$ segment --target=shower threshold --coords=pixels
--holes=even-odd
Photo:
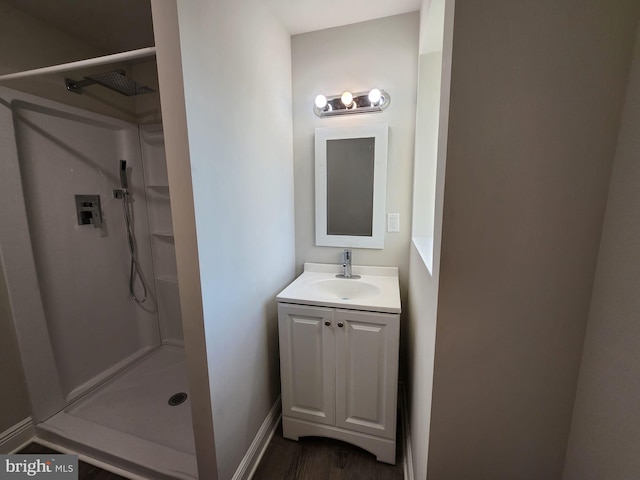
[[[173,407],[168,400],[177,393],[188,393],[184,349],[177,347],[165,345],[154,350],[100,387],[76,401],[60,412],[36,427],[38,437],[66,448],[140,475],[160,479],[198,479],[191,418],[191,405],[188,397]]]

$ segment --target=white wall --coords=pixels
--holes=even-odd
[[[201,285],[217,461],[218,479],[230,479],[279,394],[279,375],[275,295],[294,278],[294,239],[290,36],[259,0],[213,2],[203,1],[178,2],[182,66]],[[170,187],[176,172],[169,169]],[[185,331],[185,339],[189,351],[189,332]],[[161,71],[160,84],[164,94],[163,75]],[[176,237],[176,246],[179,250],[180,238]]]
[[[152,10],[162,109],[166,113],[163,123],[169,187],[171,196],[171,209],[175,248],[182,323],[184,337],[195,443],[199,478],[217,480],[217,460],[213,429],[211,398],[203,308],[196,231],[192,181],[187,128],[177,7],[176,0],[152,0]]]
[[[438,140],[440,105],[440,95],[442,64],[442,47],[437,51],[421,53],[419,63],[419,82],[417,106],[415,158],[414,173],[414,188],[412,228],[412,237],[422,239],[423,242],[432,242],[434,230],[436,167]],[[432,259],[432,251],[427,247],[426,252],[430,264]]]
[[[147,216],[137,127],[122,121],[74,109],[36,97],[0,87],[0,145],[3,157],[3,174],[1,178],[0,240],[9,296],[33,410],[31,415],[36,422],[43,421],[79,395],[124,360],[140,354],[158,344],[157,317],[153,311],[153,285],[149,290],[149,312],[130,302],[128,287],[128,254],[121,203],[113,198],[112,189],[118,185],[118,158],[127,159],[130,172],[130,184],[135,198],[134,215],[138,220]],[[74,194],[101,194],[102,228],[77,225]],[[147,221],[137,221],[135,225],[141,267],[147,279],[152,279]],[[99,348],[106,343],[110,348]]]
[[[423,0],[420,16],[420,37],[418,87],[414,172],[414,187],[412,229],[412,238],[430,242],[427,249],[429,264],[432,259],[432,241],[434,232],[435,210],[435,193],[440,115],[444,28],[445,0]]]
[[[0,327],[1,331],[0,360],[2,367],[3,388],[17,392],[15,396],[3,396],[0,400],[0,432],[16,424],[29,415],[30,409],[15,337],[12,314],[3,271],[0,280]],[[0,1],[0,19],[9,20],[0,30],[0,47],[3,51],[0,56],[3,60],[0,66],[0,72],[5,73],[13,71],[20,65],[21,58],[17,53],[12,56],[5,50],[9,47],[15,48],[13,41],[14,35],[23,30],[22,25],[16,22],[11,7]],[[17,27],[16,32],[11,26]]]
[[[76,40],[57,30],[48,27],[32,17],[0,1],[0,74],[23,70],[72,59],[78,59],[96,54],[98,50]],[[17,410],[13,407],[0,404],[0,431],[22,420],[30,411],[22,377],[21,368],[12,368],[13,374],[4,376],[3,388],[16,392],[16,399],[24,406]],[[17,351],[13,333],[9,336],[9,332],[13,332],[11,311],[7,302],[3,309],[3,332],[8,332],[3,337],[3,348],[0,348],[0,364],[16,366],[12,353]],[[24,86],[24,83],[12,82],[4,86]],[[4,397],[0,402],[7,401]]]
[[[314,132],[317,127],[334,127],[381,123],[389,123],[389,137],[386,212],[400,212],[401,233],[385,233],[385,246],[383,250],[354,249],[354,264],[399,266],[401,284],[404,292],[408,281],[408,253],[410,238],[412,181],[418,46],[418,12],[411,13],[292,36],[294,153],[295,165],[296,265],[300,273],[304,262],[339,263],[341,247],[315,247],[314,146]],[[391,95],[391,105],[382,113],[336,117],[318,118],[313,111],[313,102],[317,94],[334,95],[346,90],[367,91],[374,87],[385,89]]]
[[[637,478],[640,471],[640,412],[637,405],[640,394],[640,323],[638,319],[640,308],[640,217],[640,193],[638,189],[640,182],[640,59],[640,30],[638,30],[632,68],[627,87],[627,93],[611,181],[585,343],[564,473],[564,480],[619,480]]]
[[[428,475],[431,479],[554,480],[561,479],[609,183],[640,6],[637,0],[601,1],[540,0],[533,2],[459,0],[455,6],[449,134],[445,184],[432,415],[429,448]]]
[[[146,200],[137,126],[80,111],[66,109],[62,106],[23,95],[24,101],[13,101],[13,119],[21,176],[11,180],[22,183],[30,235],[22,239],[31,245],[38,275],[37,279],[46,313],[45,317],[64,394],[71,399],[110,368],[129,357],[146,351],[159,344]],[[126,159],[130,190],[133,196],[132,209],[139,264],[148,285],[148,302],[142,308],[129,298],[129,254],[121,200],[113,198],[112,190],[119,186],[119,159]],[[78,225],[74,198],[75,194],[96,194],[100,196],[103,223],[101,228]],[[20,338],[28,327],[22,324],[36,319],[17,317]],[[15,299],[15,278],[7,270],[10,291]],[[9,243],[5,253],[15,257],[19,251]],[[12,100],[3,89],[2,100]],[[136,293],[140,295],[141,285],[136,281]],[[7,216],[19,215],[15,211]]]
[[[4,391],[11,392],[11,395],[0,395],[0,435],[6,430],[12,427],[30,415],[30,406],[17,345],[12,318],[12,314],[6,284],[4,272],[2,268],[2,258],[0,258],[0,375]]]
[[[453,29],[453,0],[423,0],[420,19],[420,67],[416,125],[416,148],[415,152],[412,243],[410,253],[408,340],[408,372],[407,393],[408,397],[413,469],[416,479],[425,479],[427,474],[435,348],[438,289],[439,284],[442,214],[447,146],[452,39]]]
[[[105,54],[102,50],[53,27],[0,0],[0,74],[15,72]],[[65,90],[63,81],[66,74],[60,74],[2,83],[4,86],[83,108],[88,110],[113,116],[118,118],[135,121],[137,116],[134,100],[110,91],[106,89],[96,96],[71,94]],[[0,362],[7,370],[11,365],[11,372],[2,373],[3,386],[6,390],[15,392],[14,396],[4,396],[0,401],[0,431],[9,425],[14,425],[30,413],[29,402],[25,392],[22,376],[22,369],[12,356],[12,352],[17,351],[13,331],[11,311],[6,303],[3,310],[2,345],[0,349]],[[159,112],[157,95],[146,96],[145,102],[138,111],[153,122],[159,120]],[[153,83],[154,75],[144,63],[136,67]],[[91,72],[68,72],[66,76],[83,75]],[[154,106],[150,97],[156,97]],[[5,408],[3,401],[11,402]],[[19,404],[20,408],[16,410],[13,404]],[[99,67],[98,71],[102,70],[106,67]]]

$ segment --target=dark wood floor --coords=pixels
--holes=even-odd
[[[281,424],[274,435],[254,475],[253,480],[404,480],[402,458],[401,441],[398,441],[396,465],[390,465],[375,461],[375,456],[357,447],[336,440],[314,437],[307,437],[294,441],[283,438]],[[125,478],[80,461],[79,466],[79,480],[126,480]],[[17,453],[31,454],[38,453],[60,453],[49,448],[32,442]]]
[[[281,424],[268,447],[255,473],[253,480],[404,480],[404,473],[402,458],[401,441],[397,442],[396,465],[390,465],[375,461],[375,456],[359,448],[346,443],[330,439],[315,437],[304,437],[298,441],[294,441],[283,438]]]

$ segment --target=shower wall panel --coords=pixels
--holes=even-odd
[[[140,126],[140,142],[145,175],[146,196],[148,204],[149,222],[151,237],[151,245],[154,268],[156,290],[158,297],[158,314],[161,338],[163,344],[183,346],[184,342],[182,327],[181,309],[178,288],[176,257],[173,231],[163,130],[160,124]]]
[[[100,380],[158,344],[159,339],[144,182],[137,126],[97,115],[65,109],[58,110],[24,102],[13,102],[15,134],[32,246],[46,320],[62,390],[67,400],[71,400]],[[127,161],[129,188],[133,198],[134,226],[140,263],[149,286],[149,300],[139,307],[129,296],[129,255],[121,200],[113,198],[113,189],[119,187],[118,167],[121,159]],[[75,194],[100,195],[103,223],[100,229],[90,225],[78,225],[74,199]]]

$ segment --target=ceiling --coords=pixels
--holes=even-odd
[[[375,19],[419,10],[423,0],[262,0],[272,6],[275,14],[282,19],[283,23],[292,35]]]
[[[152,46],[154,42],[151,14],[150,0],[3,0],[14,8],[24,11],[42,22],[65,32],[102,50],[106,53],[112,53]]]
[[[154,45],[150,0],[3,0],[16,9],[22,10],[36,18],[77,38],[103,50],[107,53],[112,53],[141,48]],[[276,16],[280,18],[291,34],[296,34],[369,20],[419,10],[423,0],[261,0],[272,7]]]

